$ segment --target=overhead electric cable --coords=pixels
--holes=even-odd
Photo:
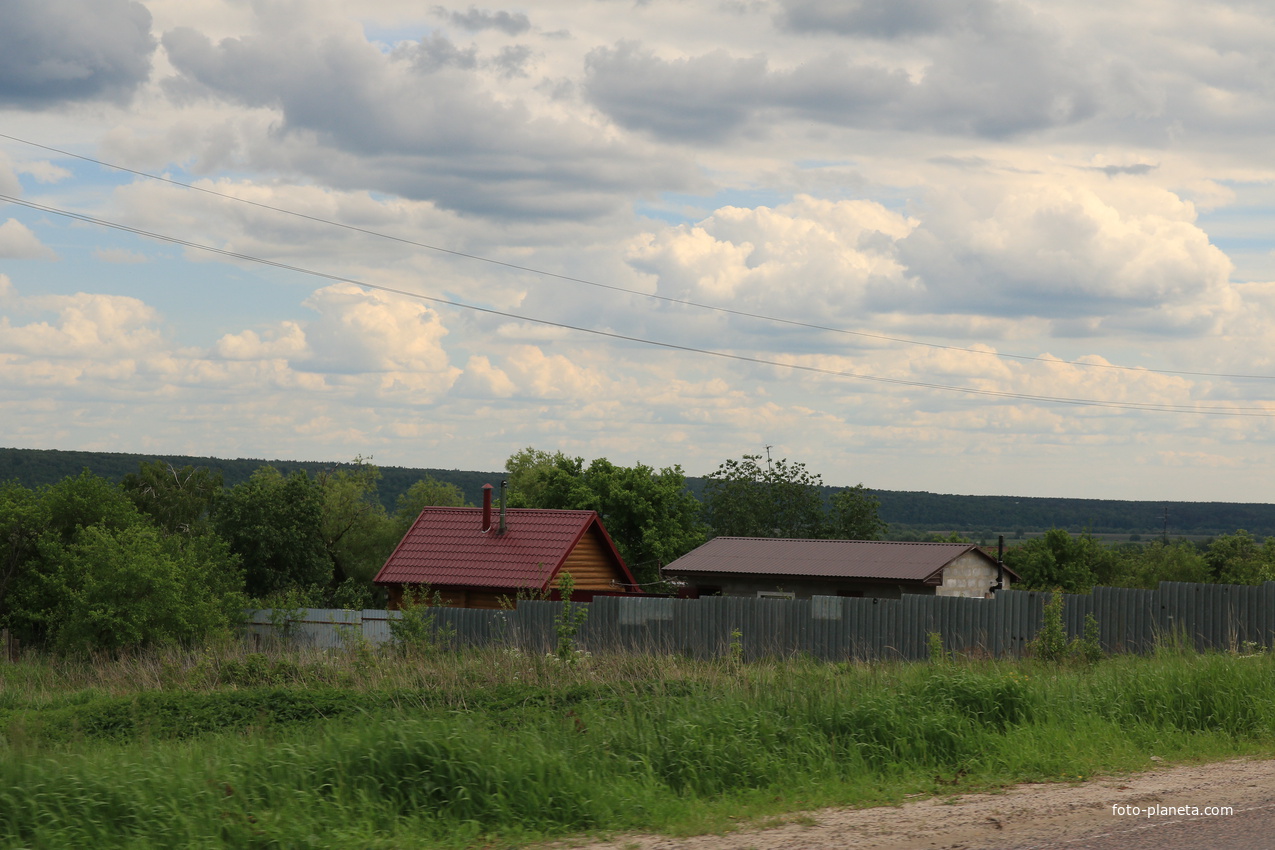
[[[456,257],[564,281],[730,315],[802,328],[922,347],[1023,361],[1102,369],[1197,377],[1257,380],[1275,380],[1275,376],[1265,375],[1163,369],[1081,361],[984,350],[822,325],[656,294],[549,271],[446,248],[247,199],[193,184],[112,163],[0,132],[1,138],[137,176],[294,217]]]
[[[1,201],[95,225],[240,260],[443,305],[617,340],[761,365],[873,382],[989,397],[1111,409],[1230,416],[1275,417],[1275,408],[1257,407],[1181,405],[1166,403],[1123,402],[989,390],[894,378],[781,361],[645,338],[539,318],[399,289],[215,247],[11,196],[0,194]]]

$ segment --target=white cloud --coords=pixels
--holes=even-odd
[[[1027,176],[1019,179],[962,183],[931,192],[920,228],[899,243],[899,258],[924,285],[913,308],[926,303],[958,313],[994,312],[1006,315],[1047,317],[1065,335],[1069,320],[1093,319],[1166,332],[1207,332],[1217,319],[1235,310],[1237,302],[1227,282],[1232,264],[1195,223],[1195,209],[1172,193],[1151,186],[1127,189],[1088,185],[1075,176],[1068,182]]]
[[[17,259],[56,259],[56,253],[41,242],[34,232],[20,221],[11,218],[0,225],[0,258]]]
[[[722,208],[695,225],[684,225],[639,237],[629,249],[629,259],[636,269],[658,277],[659,294],[717,304],[729,303],[785,317],[846,317],[858,311],[870,291],[897,283],[904,271],[894,257],[895,243],[909,233],[916,223],[875,203],[863,201],[831,202],[804,196],[777,208]]]
[[[18,206],[1,216],[0,255],[59,258],[16,289],[0,276],[0,412],[12,437],[51,447],[334,458],[373,453],[379,461],[492,469],[525,444],[709,472],[724,458],[770,445],[843,484],[954,491],[1262,498],[1273,444],[1267,419],[1156,414],[943,391],[923,384],[1120,403],[1229,404],[1263,410],[1270,382],[1222,375],[1275,375],[1275,269],[1269,141],[1275,122],[1275,14],[1260,4],[1048,4],[1035,0],[776,0],[769,2],[421,6],[402,0],[154,0],[21,4],[26,31],[66,35],[0,93],[8,133],[314,218],[299,218],[138,177],[0,141],[0,192],[329,275],[511,313],[484,315],[189,250],[145,247]],[[902,382],[893,384],[664,350],[534,323],[531,318]],[[839,334],[700,309],[607,288],[615,287],[850,331]],[[82,23],[105,16],[110,45],[86,43]],[[1113,364],[1220,373],[1212,377],[1106,368]],[[82,76],[62,86],[49,73],[57,65]],[[393,238],[336,228],[313,219],[333,220]]]

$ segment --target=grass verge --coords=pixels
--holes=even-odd
[[[673,658],[594,658],[573,666],[509,653],[483,652],[455,656],[339,658],[300,654],[250,660],[270,675],[246,679],[237,672],[244,658],[135,659],[59,669],[48,660],[1,670],[0,841],[7,847],[203,847],[376,848],[501,846],[577,833],[639,829],[684,833],[727,828],[741,816],[757,818],[802,808],[894,802],[908,794],[964,792],[1024,781],[1076,781],[1096,774],[1146,769],[1153,754],[1168,761],[1205,760],[1275,752],[1275,660],[1265,656],[1166,654],[1152,658],[1112,658],[1091,666],[1054,666],[1035,663],[827,664],[796,660],[743,665],[699,663]],[[111,667],[167,663],[169,672],[150,678]]]

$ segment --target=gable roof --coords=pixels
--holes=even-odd
[[[441,586],[475,586],[516,589],[546,589],[568,555],[589,531],[595,528],[626,583],[636,583],[594,510],[507,509],[506,533],[501,534],[494,523],[488,531],[482,532],[482,508],[429,507],[424,509],[374,579],[375,584],[425,584]]]
[[[666,566],[663,571],[668,574],[771,575],[798,577],[870,579],[898,581],[933,581],[943,568],[966,553],[974,551],[994,567],[996,560],[974,544],[962,543],[921,543],[886,541],[717,537]]]

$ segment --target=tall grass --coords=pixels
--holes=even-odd
[[[9,847],[454,847],[622,829],[692,830],[724,824],[726,813],[897,800],[906,794],[989,787],[1022,780],[1068,779],[1146,767],[1152,754],[1171,760],[1271,753],[1275,740],[1275,659],[1224,655],[1115,658],[1084,668],[1013,662],[859,665],[790,661],[737,665],[648,657],[593,658],[578,665],[493,651],[408,658],[238,654],[132,659],[78,668],[29,660],[22,668],[1,668],[5,688],[0,697],[0,842]],[[91,723],[108,707],[123,718],[109,734]],[[135,665],[156,665],[156,676],[127,679]]]

